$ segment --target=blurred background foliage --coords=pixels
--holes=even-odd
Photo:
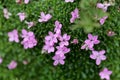
[[[15,0],[0,0],[0,51],[0,55],[3,59],[3,63],[1,64],[0,65],[0,80],[53,80],[100,80],[98,73],[105,67],[106,67],[114,72],[111,76],[111,80],[120,80],[120,27],[120,0],[116,0],[114,6],[110,6],[108,9],[109,16],[104,25],[100,26],[93,16],[97,14],[97,15],[101,16],[108,15],[95,8],[96,0],[77,0],[73,3],[65,3],[64,0],[31,0],[29,4],[26,5],[22,3],[23,4],[16,4]],[[65,65],[59,65],[55,67],[53,65],[52,55],[50,54],[41,54],[41,50],[44,44],[44,38],[48,33],[48,31],[53,31],[54,27],[54,24],[55,20],[59,20],[63,25],[62,32],[71,35],[71,41],[75,38],[79,39],[79,44],[75,45],[74,44],[70,44],[71,52],[66,56]],[[95,46],[95,50],[100,50],[104,49],[108,52],[106,52],[107,60],[102,62],[101,66],[96,66],[95,61],[90,59],[89,56],[92,53],[89,51],[80,50],[80,48],[83,42],[87,37],[87,33],[85,32],[90,32],[95,35],[98,35],[100,40],[101,40],[101,43]],[[16,43],[12,42],[12,43],[8,41],[8,38],[7,33],[13,29],[17,29],[19,31],[19,35],[24,27],[26,29],[29,31],[33,31],[35,34],[38,41],[38,45],[34,48],[25,50],[21,44]],[[37,26],[31,27],[33,28],[28,29],[26,23],[25,25],[25,21],[21,22],[20,23],[17,13],[24,12],[28,15],[27,16],[26,20],[29,21],[35,21],[36,25]],[[38,23],[38,19],[41,11],[52,14],[53,18],[49,21],[46,23]],[[75,24],[71,24],[70,22],[71,14],[70,14],[76,7],[79,8],[80,12],[80,20],[76,20]],[[17,68],[13,70],[8,70],[7,66],[10,62],[11,60],[15,60],[19,63],[18,64]],[[6,7],[12,14],[12,16],[7,21],[3,16],[3,7]],[[112,37],[108,37],[107,34],[109,30],[115,31],[116,35]],[[26,65],[22,64],[23,60],[27,60],[29,63]],[[104,0],[100,0],[97,2],[102,2],[106,0]],[[70,29],[75,28],[77,29],[72,30]]]

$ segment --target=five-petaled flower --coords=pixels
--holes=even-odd
[[[26,14],[23,12],[21,12],[16,15],[18,15],[21,22],[26,18]]]
[[[110,76],[112,73],[112,71],[111,71],[106,68],[104,68],[103,71],[100,72],[99,75],[101,78],[102,79],[110,80]]]
[[[41,22],[46,22],[52,18],[53,17],[49,14],[45,14],[44,12],[41,12],[40,20],[39,18],[38,21]]]
[[[14,41],[18,43],[19,41],[18,31],[16,29],[12,30],[14,31],[8,32],[9,41],[12,42]]]
[[[102,60],[106,60],[106,56],[103,54],[105,54],[105,50],[100,50],[102,51],[92,51],[92,55],[91,53],[90,58],[96,60],[96,64],[99,65],[100,65],[100,64]]]
[[[17,62],[13,60],[8,64],[8,69],[15,69],[17,66]]]
[[[87,38],[84,42],[84,44],[81,48],[81,49],[85,49],[88,50],[89,49],[90,50],[94,50],[93,46],[96,44],[99,44],[101,42],[98,40],[98,36],[93,36],[92,34],[88,34],[88,40]]]
[[[79,18],[79,10],[76,8],[75,10],[71,12],[72,17],[71,17],[70,21],[72,24],[75,20],[75,19]]]
[[[54,61],[53,65],[55,66],[59,64],[60,64],[64,65],[65,61],[63,60],[67,57],[63,56],[60,56],[59,54],[57,54],[52,58]]]

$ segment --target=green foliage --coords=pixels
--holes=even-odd
[[[88,32],[86,33],[91,32],[92,32],[95,27],[100,27],[99,20],[101,18],[105,16],[109,16],[108,15],[105,11],[104,13],[103,10],[96,8],[96,5],[98,0],[81,0],[80,4],[79,2],[80,7],[79,5],[80,9],[80,19],[75,22],[75,26],[74,24],[72,28],[73,30],[76,29],[77,29],[81,27],[84,28],[85,32]]]
[[[77,6],[80,10],[80,20],[76,21],[76,23],[74,24],[80,23],[80,27],[84,26],[86,32],[87,32],[91,31],[93,27],[98,26],[96,19],[93,16],[96,14],[100,16],[106,15],[107,14],[103,14],[100,10],[98,10],[94,7],[96,2],[92,2],[96,0],[81,0],[84,2],[77,0],[73,3],[65,3],[64,0],[31,0],[31,2],[27,5],[23,4],[17,4],[16,5],[15,0],[1,0],[0,3],[0,52],[0,56],[4,59],[2,64],[0,64],[0,80],[100,80],[98,73],[105,67],[106,67],[114,72],[113,73],[111,77],[111,80],[119,80],[120,78],[120,47],[120,21],[120,16],[119,5],[120,1],[116,0],[116,2],[115,6],[112,6],[108,8],[109,17],[103,26],[100,26],[100,28],[94,28],[92,34],[97,35],[98,35],[100,40],[101,40],[101,43],[95,46],[95,49],[98,50],[104,49],[108,52],[106,52],[107,60],[102,62],[101,66],[96,66],[95,61],[90,59],[89,56],[92,53],[89,51],[80,50],[80,48],[83,42],[87,37],[87,35],[82,28],[74,29],[76,30],[71,30],[72,27],[69,21],[71,17],[71,16],[70,12],[74,10]],[[59,20],[63,25],[62,32],[71,35],[71,42],[73,38],[78,38],[79,42],[80,43],[76,45],[70,44],[71,52],[66,55],[65,65],[59,65],[55,67],[53,65],[52,54],[41,54],[41,50],[43,46],[44,37],[48,34],[48,31],[53,31],[54,27],[54,24],[55,20]],[[8,39],[7,33],[13,29],[17,29],[19,32],[19,34],[21,34],[21,30],[24,28],[28,30],[29,31],[34,31],[37,39],[38,40],[38,44],[35,48],[31,49],[25,50],[21,44],[13,43],[9,42]],[[31,21],[35,21],[36,25],[32,28],[31,29],[27,29],[25,22],[20,22],[17,15],[16,14],[20,12],[26,12],[27,16],[26,20]],[[53,17],[49,22],[45,23],[38,23],[38,19],[41,11],[44,11],[45,13],[49,13],[53,15]],[[12,16],[7,21],[3,16],[3,11],[2,13],[3,6],[6,6],[8,9],[12,14]],[[15,60],[19,63],[18,64],[17,68],[13,70],[8,70],[7,67],[11,60]],[[112,37],[108,37],[106,33],[110,30],[115,31],[116,35]],[[28,65],[21,64],[23,60],[27,60],[29,62]],[[90,1],[94,5],[89,5],[89,3],[85,3]],[[92,6],[90,7],[84,7],[86,6]]]

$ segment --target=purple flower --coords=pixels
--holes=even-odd
[[[74,40],[70,43],[77,44],[78,44],[78,39],[72,39]]]
[[[17,62],[13,60],[8,64],[8,69],[15,69],[17,66]]]
[[[81,48],[81,49],[85,49],[88,50],[86,49],[93,50],[94,50],[93,46],[95,45],[93,44],[99,44],[101,42],[98,40],[98,36],[93,36],[92,34],[88,34],[88,39],[87,39],[83,42],[85,43]]]
[[[101,21],[99,21],[101,25],[103,25],[108,17],[109,16],[104,16],[104,17],[99,20]]]
[[[43,47],[43,51],[47,52],[46,51],[49,53],[56,51],[55,50],[54,46],[49,44],[45,44]]]
[[[110,76],[112,73],[112,71],[110,71],[106,68],[104,68],[103,71],[100,72],[99,75],[101,78],[102,79],[110,80]]]
[[[16,15],[18,15],[21,22],[26,18],[26,14],[23,12],[21,12]]]
[[[52,18],[53,17],[49,14],[46,14],[46,16],[44,12],[41,12],[41,17],[40,15],[41,18],[37,20],[40,22],[46,22]]]
[[[64,34],[64,35],[59,37],[60,43],[59,44],[61,47],[66,46],[70,45],[69,44],[68,40],[69,41],[70,40],[70,36],[66,34]]]
[[[92,55],[91,53],[90,58],[96,60],[96,64],[99,65],[100,65],[100,64],[102,60],[106,60],[106,56],[103,54],[105,54],[105,50],[100,50],[102,51],[92,51]]]
[[[71,12],[72,18],[71,17],[70,21],[72,24],[75,20],[75,19],[79,18],[79,10],[76,8],[75,10]]]
[[[24,0],[24,3],[27,4],[28,4],[30,0]]]
[[[64,65],[65,61],[64,63],[65,56],[61,56],[57,54],[52,58],[54,61],[53,65],[55,66],[59,64],[60,64]]]
[[[65,0],[65,2],[74,2],[74,0]]]
[[[6,19],[10,19],[9,18],[12,14],[9,12],[8,12],[7,8],[4,8],[3,10],[4,16]]]
[[[62,23],[61,25],[59,21],[55,21],[55,27],[54,32],[56,32],[56,34],[61,34]]]
[[[28,25],[28,29],[34,26],[35,25],[34,22],[26,22],[28,21],[24,22]]]
[[[32,48],[37,45],[37,39],[36,41],[34,33],[30,31],[31,32],[27,32],[24,28],[22,31],[22,35],[21,36],[23,39],[24,40],[20,43],[24,46],[24,49]]]
[[[0,56],[0,65],[3,61],[3,60]]]
[[[102,3],[104,4],[100,3],[97,3],[97,8],[99,8],[106,12],[108,8],[111,4],[109,3]]]
[[[19,41],[18,32],[15,28],[13,31],[9,32],[8,33],[9,41],[12,42],[14,41],[18,43]]]
[[[64,46],[63,47],[57,46],[56,49],[57,47],[57,52],[56,50],[55,54],[59,54],[61,56],[65,56],[63,55],[67,53],[70,52],[70,49]]]
[[[45,37],[45,43],[50,42],[48,44],[53,45],[55,45],[53,44],[58,42],[57,39],[56,35],[51,32],[49,32],[49,35]]]

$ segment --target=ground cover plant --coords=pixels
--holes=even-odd
[[[120,1],[118,0],[0,0],[0,58],[0,80],[105,80],[119,80],[120,78],[120,30]]]

